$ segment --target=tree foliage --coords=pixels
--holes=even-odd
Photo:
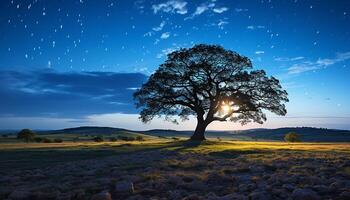
[[[283,103],[288,101],[287,92],[283,90],[278,80],[273,77],[268,77],[264,70],[252,70],[252,64],[250,59],[230,50],[226,50],[220,46],[200,44],[188,49],[182,49],[168,54],[167,59],[156,71],[140,89],[133,94],[136,101],[136,107],[141,108],[140,119],[144,122],[148,122],[157,116],[160,117],[165,116],[166,119],[177,123],[175,116],[179,116],[182,120],[187,120],[190,115],[197,116],[198,124],[205,128],[210,123],[214,121],[232,121],[244,124],[251,122],[263,123],[267,118],[262,110],[268,110],[279,115],[286,115],[286,109]],[[225,107],[229,108],[224,110]]]
[[[34,140],[36,134],[31,130],[29,129],[22,129],[21,131],[17,133],[17,139],[20,139],[25,141],[26,142],[30,142]]]
[[[92,139],[96,142],[103,142],[104,140],[102,136],[97,136]]]
[[[299,134],[298,134],[294,132],[289,132],[291,133],[287,133],[284,138],[285,141],[288,142],[301,142],[301,140]]]

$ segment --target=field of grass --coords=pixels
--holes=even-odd
[[[276,142],[262,142],[240,141],[226,141],[220,142],[212,141],[214,142],[208,141],[201,145],[196,146],[186,149],[188,151],[194,151],[203,153],[207,153],[227,151],[238,151],[236,152],[245,151],[273,152],[284,151],[295,151],[318,152],[335,152],[350,153],[350,143],[298,143]]]
[[[130,153],[138,151],[144,151],[161,147],[165,145],[165,143],[155,140],[151,141],[116,142],[74,142],[52,143],[25,143],[21,142],[11,143],[0,143],[0,170],[17,169],[33,169],[39,167],[46,167],[65,162],[93,159],[97,159],[109,156],[119,155],[125,153]]]
[[[64,194],[70,197],[79,195],[84,199],[90,199],[94,195],[102,191],[109,191],[114,199],[126,199],[141,196],[146,199],[181,199],[194,194],[200,199],[206,199],[214,194],[227,199],[239,199],[236,195],[250,196],[254,194],[253,190],[261,195],[265,195],[267,199],[290,199],[298,189],[311,188],[319,195],[328,199],[332,197],[345,197],[350,178],[350,143],[301,143],[230,141],[226,140],[210,139],[203,142],[193,142],[183,138],[176,140],[169,138],[154,137],[141,141],[95,142],[89,140],[74,142],[65,140],[61,143],[26,143],[17,141],[13,139],[0,143],[0,185],[4,183],[7,187],[0,191],[0,199],[5,199],[13,195],[13,191],[25,188],[29,197],[41,197],[46,194],[47,199],[55,199],[58,194]],[[125,181],[134,183],[133,192],[119,194],[116,190],[116,185]],[[173,196],[169,191],[178,190],[177,196]],[[269,189],[276,189],[273,193]],[[38,181],[37,185],[32,183]]]
[[[0,145],[0,170],[7,169],[27,169],[46,166],[50,166],[54,164],[80,160],[93,159],[97,159],[109,156],[116,156],[127,153],[131,153],[139,151],[158,150],[162,151],[191,152],[203,154],[207,154],[227,156],[250,153],[264,153],[268,154],[282,152],[302,152],[306,153],[320,152],[350,154],[350,143],[297,143],[275,142],[257,142],[235,141],[226,141],[208,140],[201,143],[189,142],[185,140],[175,141],[168,139],[153,138],[143,141],[137,141],[127,142],[123,141],[111,142],[92,142],[92,141],[53,143],[46,143],[2,142]]]
[[[140,136],[146,140],[153,140],[159,138],[157,137],[143,134],[134,132],[124,131],[116,131],[115,133],[107,134],[94,134],[74,133],[67,133],[47,134],[37,134],[36,137],[45,138],[52,140],[59,138],[66,142],[71,142],[75,141],[80,142],[92,141],[94,137],[99,136],[103,137],[103,139],[107,141],[111,139],[112,138],[116,138],[122,136],[127,137],[131,137],[136,138],[134,137]],[[22,141],[16,139],[16,134],[9,134],[11,135],[6,135],[6,137],[0,137],[0,144],[5,143],[21,143]]]

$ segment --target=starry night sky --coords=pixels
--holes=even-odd
[[[200,43],[217,44],[251,58],[255,69],[262,69],[281,80],[283,86],[289,93],[290,103],[287,104],[288,113],[286,117],[278,117],[268,113],[268,122],[262,126],[253,123],[244,127],[231,123],[218,123],[211,125],[209,129],[240,129],[261,127],[310,126],[345,129],[350,129],[350,107],[349,103],[350,69],[350,1],[344,0],[331,1],[291,0],[286,1],[269,0],[265,1],[225,0],[190,1],[186,0],[139,0],[135,1],[127,0],[3,0],[0,4],[0,129],[17,129],[26,127],[40,129],[59,128],[84,125],[96,125],[140,129],[162,128],[193,129],[196,120],[191,120],[181,125],[174,125],[158,120],[144,126],[137,118],[137,113],[131,95],[166,58],[166,54],[180,48],[187,48]]]

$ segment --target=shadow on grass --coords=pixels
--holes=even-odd
[[[5,170],[28,169],[51,166],[56,164],[74,161],[81,160],[86,160],[94,158],[99,158],[113,155],[115,153],[111,150],[57,150],[37,151],[33,150],[27,151],[22,150],[20,151],[0,151],[0,170]]]
[[[178,151],[180,151],[188,149],[190,149],[200,146],[202,144],[207,144],[207,142],[205,141],[197,141],[191,140],[188,140],[184,141],[175,142],[169,147],[177,147],[173,150]]]
[[[0,170],[32,169],[36,168],[52,166],[53,165],[68,162],[93,159],[99,159],[110,156],[116,156],[124,154],[151,151],[155,151],[176,152],[192,148],[199,146],[203,142],[189,141],[176,141],[174,142],[168,142],[157,144],[132,144],[128,143],[115,146],[106,146],[102,145],[97,147],[95,146],[89,146],[79,145],[74,148],[70,147],[57,147],[48,149],[44,148],[19,149],[17,150],[4,150],[0,151]]]
[[[0,170],[29,169],[52,166],[53,165],[67,162],[84,160],[95,159],[99,159],[110,156],[118,156],[124,154],[152,151],[161,151],[167,153],[176,154],[180,152],[190,152],[205,153],[210,156],[225,158],[236,158],[241,155],[250,154],[272,153],[268,150],[258,150],[254,149],[250,150],[236,150],[238,149],[221,150],[210,152],[211,150],[205,152],[206,148],[211,146],[209,145],[225,145],[227,142],[205,141],[195,141],[187,140],[185,141],[177,141],[157,143],[149,143],[151,144],[144,143],[134,144],[128,143],[115,146],[103,146],[105,145],[97,146],[77,146],[76,149],[70,147],[70,148],[61,147],[49,149],[32,149],[8,150],[0,151]],[[236,144],[228,143],[232,146]]]

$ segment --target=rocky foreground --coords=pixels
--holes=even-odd
[[[269,199],[350,199],[350,162],[349,155],[344,153],[287,151],[263,152],[233,152],[227,151],[204,154],[189,151],[153,150],[102,158],[93,160],[71,162],[50,167],[32,170],[19,170],[10,172],[0,171],[0,199],[24,200],[37,199],[47,200],[51,199],[68,200],[72,199],[81,200],[89,199],[94,200],[127,199],[171,199],[175,200],[182,199],[192,200],[203,199],[219,200],[242,199],[264,200]]]

